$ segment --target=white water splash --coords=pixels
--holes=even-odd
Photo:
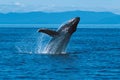
[[[43,52],[46,42],[45,43],[46,35],[45,34],[41,34],[38,38],[37,40],[36,53],[43,53]]]
[[[46,41],[48,41],[48,38],[45,34],[42,34],[36,35],[35,34],[31,36],[35,36],[37,36],[33,38],[33,37],[31,39],[27,38],[29,39],[24,39],[19,42],[17,42],[17,44],[15,46],[16,51],[19,53],[23,53],[36,54],[42,54],[44,48],[46,43],[48,43]],[[47,40],[46,40],[46,39],[47,39]]]

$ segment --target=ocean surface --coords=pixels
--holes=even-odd
[[[16,27],[12,28],[5,26],[7,27],[1,27],[0,30],[0,80],[120,80],[120,29],[118,28],[82,28],[79,26],[77,30],[72,36],[67,49],[66,54],[57,55],[55,54],[49,55],[51,54],[46,54],[42,53],[43,50],[46,45],[50,39],[48,35],[40,33],[37,32],[38,28],[19,28],[21,27],[14,28]],[[51,27],[53,29],[57,29],[52,27]]]

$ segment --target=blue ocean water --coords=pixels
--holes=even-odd
[[[42,51],[45,46],[50,39],[51,38],[47,35],[40,33],[37,32],[38,28],[9,28],[5,27],[7,28],[0,28],[0,79],[3,80],[120,80],[120,33],[120,29],[116,28],[78,28],[76,32],[73,34],[67,49],[66,54],[57,55],[43,54],[42,55]]]

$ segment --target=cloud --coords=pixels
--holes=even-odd
[[[24,11],[25,10],[25,6],[22,4],[18,2],[14,2],[16,3],[8,4],[1,4],[0,7],[0,12],[6,13],[11,12],[15,12]]]
[[[19,6],[23,6],[23,4],[19,2],[15,2],[13,5]]]

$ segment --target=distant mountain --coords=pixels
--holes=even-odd
[[[64,22],[74,17],[79,16],[81,17],[81,24],[120,24],[120,15],[115,14],[108,12],[99,12],[83,11],[69,11],[65,12],[53,12],[49,13],[41,12],[36,12],[20,13],[8,13],[6,14],[0,13],[0,24],[59,24]]]

